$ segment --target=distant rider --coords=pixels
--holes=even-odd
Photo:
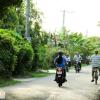
[[[76,53],[76,55],[74,55],[74,59],[75,65],[77,61],[80,67],[81,70],[81,64],[82,58],[79,53]]]
[[[69,55],[67,54],[66,56],[68,64],[68,67],[71,67],[71,59]]]

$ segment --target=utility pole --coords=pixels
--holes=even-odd
[[[72,11],[63,10],[62,12],[63,16],[62,23],[62,29],[64,37],[64,48],[66,43],[65,38],[66,38],[65,35],[65,24],[66,12],[69,14],[74,12]]]
[[[62,11],[63,15],[62,26],[63,29],[65,27],[65,23],[66,13],[70,14],[74,13],[74,11],[70,11],[64,10]]]
[[[88,35],[88,29],[86,29],[86,35],[85,35],[87,39]]]
[[[64,38],[63,36],[63,43],[65,49],[65,15],[66,11],[64,9],[62,12],[62,30]]]
[[[26,0],[26,27],[25,36],[27,40],[31,40],[28,38],[30,38],[29,31],[29,25],[30,27],[29,23],[30,13],[30,0]]]
[[[65,26],[65,15],[66,11],[65,10],[61,11],[63,12],[63,19],[62,28],[66,27]]]

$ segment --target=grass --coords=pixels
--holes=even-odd
[[[20,81],[12,80],[8,80],[0,79],[0,87],[9,86],[9,85],[13,85],[17,83],[20,83]]]
[[[38,78],[45,77],[51,75],[51,73],[45,72],[30,72],[25,75],[27,76],[18,76],[18,78],[31,78],[29,77],[34,78]],[[13,80],[8,80],[0,79],[0,87],[3,87],[12,85],[22,82],[20,81],[15,80],[11,79]],[[17,78],[17,77],[16,76],[16,78]]]
[[[82,67],[85,67],[90,65],[91,64],[86,65],[88,64],[82,64]]]
[[[51,75],[51,73],[45,72],[32,72],[34,73],[30,73],[33,78],[37,77],[35,78],[44,77]]]

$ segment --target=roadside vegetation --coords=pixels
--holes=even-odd
[[[35,73],[31,73],[31,75],[33,78],[37,77],[35,78],[45,77],[51,75],[51,73],[45,72],[33,72]]]
[[[13,85],[19,83],[20,83],[20,81],[12,80],[10,80],[0,79],[0,87],[3,87]]]
[[[30,10],[31,14],[29,22],[29,34],[31,39],[29,41],[25,36],[25,28],[26,18],[25,14],[26,6],[25,0],[15,0],[15,2],[12,1],[14,0],[5,0],[5,4],[3,0],[1,0],[0,3],[1,7],[0,12],[0,75],[1,81],[0,79],[0,84],[6,84],[7,80],[8,84],[18,83],[12,80],[14,79],[12,78],[20,76],[22,77],[29,76],[26,74],[30,73],[30,77],[40,77],[47,76],[50,74],[41,72],[37,73],[37,69],[44,70],[48,70],[54,68],[55,68],[53,60],[57,56],[57,52],[60,48],[65,54],[69,54],[71,57],[72,65],[73,67],[73,57],[76,52],[80,52],[80,53],[83,58],[82,64],[86,64],[87,58],[87,56],[90,56],[94,51],[97,47],[99,51],[100,49],[100,37],[86,37],[81,34],[83,33],[72,32],[68,31],[70,30],[65,28],[67,27],[61,28],[61,31],[57,32],[47,32],[44,30],[42,30],[42,18],[43,14],[38,8],[35,3],[34,3],[30,0]]]
[[[18,76],[17,74],[17,77],[13,77],[16,79],[17,78],[21,79],[19,78],[39,78],[46,77],[52,74],[53,73],[43,72],[33,72],[35,73],[31,72],[28,72],[27,74],[23,76]],[[13,85],[20,83],[22,83],[22,81],[20,81],[12,79],[8,80],[10,79],[0,79],[0,87],[3,87]]]

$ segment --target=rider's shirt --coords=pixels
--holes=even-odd
[[[92,67],[100,67],[100,55],[92,55],[91,58],[91,63]]]
[[[69,63],[71,60],[71,58],[69,56],[68,59]]]
[[[81,62],[82,58],[79,54],[79,56],[75,55],[74,57],[74,61],[79,62]]]
[[[59,57],[56,57],[54,61],[54,62],[57,67],[61,67],[61,68],[65,69],[66,59],[63,57],[62,56],[63,59],[61,64],[58,64],[56,61],[56,59]]]
[[[68,61],[69,63],[70,58],[69,60],[69,57],[65,56],[64,54],[63,56],[67,63]]]

